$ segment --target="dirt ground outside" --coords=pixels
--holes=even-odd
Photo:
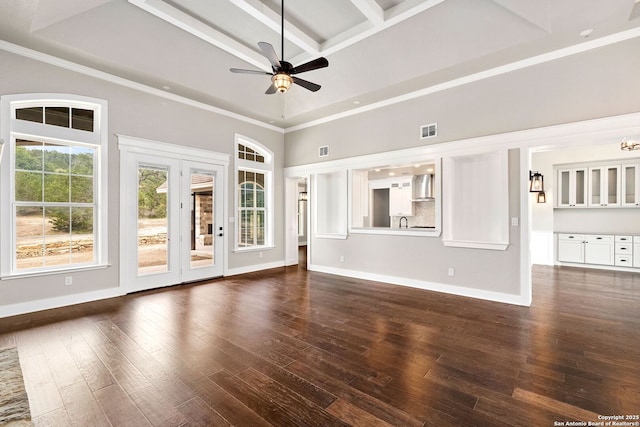
[[[47,220],[43,230],[42,216],[36,216],[17,217],[16,229],[17,243],[16,253],[18,269],[41,267],[43,262],[42,256],[44,253],[46,265],[51,266],[89,262],[93,261],[93,236],[89,234],[74,234],[70,245],[69,233],[55,231]],[[167,262],[166,237],[166,219],[160,218],[139,220],[139,232],[138,236],[139,252],[139,267],[163,265]]]

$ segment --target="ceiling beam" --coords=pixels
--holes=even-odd
[[[406,0],[385,12],[385,18],[380,24],[371,26],[371,22],[365,22],[328,40],[321,45],[321,54],[325,55],[329,55],[346,48],[360,41],[427,10],[445,1],[446,0]]]
[[[260,0],[230,0],[230,2],[252,17],[276,32],[280,34],[281,28],[281,16],[277,13],[266,6]],[[317,56],[320,51],[320,44],[302,30],[297,27],[293,24],[285,19],[284,24],[284,37],[289,41],[299,47],[312,56]]]
[[[256,67],[267,72],[272,72],[271,66],[262,55],[227,36],[185,13],[161,0],[127,0],[132,4],[181,29],[223,50]]]
[[[382,8],[377,4],[375,0],[350,0],[360,11],[365,17],[375,25],[383,24],[384,19],[384,12]]]

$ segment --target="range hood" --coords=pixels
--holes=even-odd
[[[433,174],[425,174],[423,175],[415,175],[413,178],[412,189],[413,187],[413,194],[412,201],[431,201],[435,199],[434,184],[435,178]]]

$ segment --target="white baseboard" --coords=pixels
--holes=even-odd
[[[635,273],[640,273],[640,269],[636,267],[630,267],[610,265],[591,264],[581,263],[558,262],[554,265],[558,266],[573,267],[590,269],[594,269],[614,271],[619,271]]]
[[[124,295],[124,291],[120,288],[108,288],[108,289],[69,295],[14,304],[0,306],[0,318],[8,317],[18,315],[67,306],[94,301],[116,297]]]
[[[350,270],[314,265],[310,265],[309,270],[314,271],[367,280],[382,282],[390,284],[403,286],[427,290],[486,300],[522,306],[529,306],[530,302],[528,296],[509,294],[472,288],[418,280],[378,274],[368,273],[360,271]]]
[[[244,267],[228,269],[225,274],[225,277],[254,272],[264,270],[286,266],[284,261],[277,261],[275,262],[252,265]]]

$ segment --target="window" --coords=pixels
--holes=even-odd
[[[258,249],[273,246],[272,230],[273,226],[273,216],[272,212],[273,200],[272,192],[273,156],[271,152],[258,143],[241,136],[236,136],[236,205],[237,215],[235,235],[236,239],[236,250]]]
[[[106,154],[106,102],[98,100],[68,95],[12,95],[2,97],[2,111],[3,137],[8,145],[2,164],[0,179],[1,189],[0,227],[3,236],[9,237],[0,241],[0,258],[2,262],[1,276],[40,273],[105,264],[106,253]]]

